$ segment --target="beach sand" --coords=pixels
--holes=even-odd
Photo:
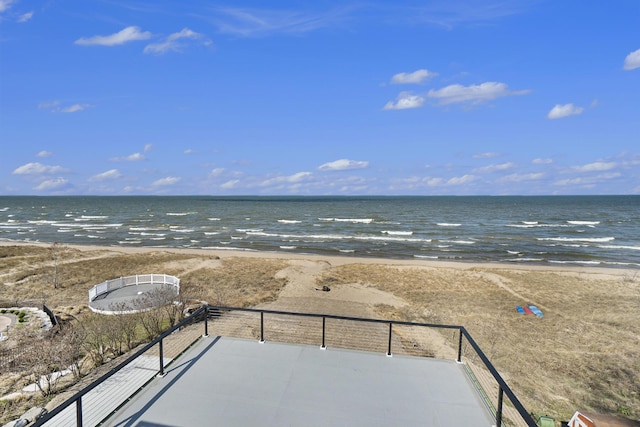
[[[65,245],[66,253],[58,260],[62,286],[54,292],[47,288],[48,300],[59,311],[87,304],[87,289],[103,280],[129,274],[165,273],[180,277],[182,289],[211,304],[239,305],[291,311],[462,325],[466,327],[528,409],[566,420],[578,409],[640,418],[640,326],[638,320],[640,309],[640,275],[638,270],[572,266],[539,266],[512,264],[442,262],[427,260],[398,260],[265,252],[155,248],[132,248]],[[18,244],[3,242],[0,249],[23,248],[22,261],[0,263],[1,300],[37,298],[45,279],[40,278],[39,289],[20,287],[28,268],[51,271],[53,262],[44,249],[50,250],[50,245]],[[455,351],[451,336],[435,332],[421,339],[432,354],[448,357]],[[544,318],[518,314],[515,306],[533,304],[544,312]],[[69,272],[74,264],[94,266],[84,270],[86,278]],[[42,254],[40,264],[32,261],[38,248]],[[111,262],[108,273],[102,272],[107,261]],[[326,285],[331,291],[321,291]]]

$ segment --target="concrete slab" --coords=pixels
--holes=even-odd
[[[204,425],[231,426],[386,426],[393,425],[412,426],[492,426],[495,422],[487,411],[464,372],[463,367],[454,361],[403,356],[388,357],[384,354],[289,344],[217,337],[204,338],[169,366],[164,377],[155,379],[126,405],[102,425],[108,426],[169,427]]]

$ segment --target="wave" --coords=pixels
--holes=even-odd
[[[541,223],[531,224],[523,222],[522,224],[506,224],[507,227],[522,228],[538,228],[538,227],[542,228],[546,227],[551,228],[565,228],[570,227],[569,225],[565,224],[547,224]]]
[[[600,221],[584,221],[570,220],[566,223],[573,225],[585,225],[594,226],[600,224]]]
[[[220,221],[221,219],[222,218],[212,217],[210,218],[206,218],[210,221]]]
[[[204,246],[206,247],[202,247],[202,249],[213,250],[224,250],[237,251],[256,252],[256,250],[254,249],[245,248],[231,247],[210,246]],[[222,244],[229,244],[232,242],[219,242]]]
[[[184,216],[197,214],[197,212],[168,212],[164,215],[171,216]]]
[[[311,234],[299,235],[289,234],[269,233],[261,231],[247,232],[246,234],[255,236],[268,237],[273,237],[290,240],[293,239],[297,239],[302,241],[311,240],[319,240],[323,241],[328,240],[348,240],[371,241],[411,242],[429,243],[433,240],[428,239],[416,238],[385,236],[375,236],[371,235],[367,236],[355,235],[329,234]]]
[[[381,231],[382,234],[395,235],[411,235],[414,233],[411,231],[392,231],[385,230]]]
[[[294,224],[301,223],[301,221],[297,220],[292,220],[280,219],[276,221],[284,224]]]
[[[297,249],[297,246],[286,246],[282,245],[278,247],[281,249],[286,250],[293,250]]]
[[[318,220],[325,222],[344,222],[359,223],[363,223],[368,224],[373,222],[374,220],[371,218],[318,218]]]
[[[636,246],[618,245],[599,245],[598,248],[607,249],[619,249],[636,250],[640,250],[640,246]]]
[[[602,264],[602,261],[598,261],[574,260],[550,260],[547,262],[555,264],[575,264],[594,265],[598,265]]]
[[[587,242],[594,243],[607,242],[615,240],[615,237],[591,238],[579,238],[557,237],[551,238],[538,238],[535,240],[542,241],[546,241],[569,242]]]
[[[87,224],[80,224],[66,223],[54,222],[50,225],[53,225],[59,227],[83,228],[87,228]],[[111,224],[99,224],[99,227],[110,227],[114,228],[121,227],[124,225],[121,223],[115,223]]]
[[[140,244],[143,242],[140,240],[127,240],[123,241],[118,241],[119,244]]]
[[[437,223],[438,226],[447,227],[459,227],[463,224],[457,223]]]

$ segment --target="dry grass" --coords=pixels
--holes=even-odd
[[[193,271],[181,276],[181,285],[183,294],[205,301],[210,304],[221,305],[233,307],[249,307],[275,300],[281,290],[286,284],[286,280],[275,278],[276,273],[287,266],[286,261],[252,258],[228,258],[218,268],[203,268]]]
[[[354,263],[330,267],[321,274],[315,287],[326,285],[334,290],[345,284],[359,283],[395,295],[408,303],[403,308],[379,303],[374,309],[380,318],[465,325],[528,409],[560,419],[568,419],[576,409],[640,418],[640,276],[632,274],[609,275],[569,273],[539,270],[515,270],[499,268],[431,268]],[[182,295],[213,304],[242,307],[250,307],[276,300],[286,283],[277,273],[289,265],[286,260],[249,257],[231,257],[221,260],[216,256],[162,251],[126,254],[110,250],[83,251],[62,247],[58,255],[59,290],[52,287],[53,263],[49,249],[35,246],[0,246],[0,301],[43,300],[58,312],[81,313],[88,302],[87,292],[93,285],[115,277],[149,273],[165,273],[180,277]],[[546,313],[543,319],[516,314],[515,305],[535,304]],[[439,354],[439,350],[426,346],[418,348],[426,354]],[[453,341],[453,336],[444,333],[442,343]]]

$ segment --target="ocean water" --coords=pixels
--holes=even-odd
[[[329,197],[112,196],[35,197],[29,196],[2,196],[0,200],[0,240],[7,241],[98,245],[132,247],[224,249],[254,251],[269,251],[399,259],[415,259],[520,263],[541,265],[562,264],[601,266],[640,267],[640,196],[502,196]]]

